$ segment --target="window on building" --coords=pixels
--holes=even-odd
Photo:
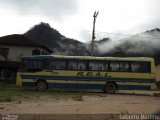
[[[0,54],[7,56],[9,53],[9,48],[0,48]]]
[[[47,55],[48,53],[44,51],[42,51],[41,54],[43,55]]]
[[[32,49],[32,55],[40,55],[41,53],[42,52],[38,49],[34,49],[33,51]]]

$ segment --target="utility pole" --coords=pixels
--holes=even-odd
[[[93,24],[92,38],[91,49],[91,56],[94,56],[94,39],[96,38],[95,35],[95,27],[96,19],[99,13],[99,10],[98,12],[96,11],[95,10],[93,17],[94,17]]]

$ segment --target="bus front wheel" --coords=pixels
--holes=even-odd
[[[117,87],[115,83],[114,82],[110,82],[106,84],[104,90],[105,93],[113,94],[117,91]]]
[[[38,80],[36,83],[36,89],[39,91],[44,91],[48,89],[48,85],[46,81],[44,80]]]

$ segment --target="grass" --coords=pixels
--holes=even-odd
[[[0,102],[9,102],[14,101],[31,100],[64,100],[71,99],[75,101],[81,101],[85,100],[83,98],[84,95],[95,95],[106,96],[106,94],[99,94],[100,90],[95,90],[77,89],[62,89],[58,88],[54,89],[50,89],[47,91],[41,92],[43,91],[37,91],[33,88],[26,88],[19,86],[18,86],[14,84],[10,84],[0,83]],[[159,83],[159,87],[160,89],[160,85]],[[129,92],[131,92],[130,90]]]
[[[50,89],[47,91],[41,92],[43,91],[37,91],[33,88],[26,88],[12,84],[10,84],[0,83],[0,102],[9,102],[13,101],[30,100],[60,100],[64,100],[71,99],[77,101],[83,101],[83,95],[92,95],[97,93],[93,92],[85,92],[88,90],[76,90],[75,92],[75,89]]]
[[[10,96],[1,96],[0,98],[0,102],[9,102],[13,101],[13,98]]]

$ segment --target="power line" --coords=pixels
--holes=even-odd
[[[106,34],[111,34],[115,35],[122,36],[134,37],[141,38],[154,39],[160,39],[160,37],[144,37],[136,35],[131,35],[118,33],[105,32],[99,31],[95,33],[97,34],[101,33]],[[86,32],[90,33],[92,31],[83,31]]]
[[[143,37],[135,35],[129,35],[117,33],[104,32],[99,32],[101,31],[95,33],[103,33],[116,35],[123,36],[133,37],[140,38],[155,39],[160,39],[160,38],[156,37],[157,38],[153,37]]]

